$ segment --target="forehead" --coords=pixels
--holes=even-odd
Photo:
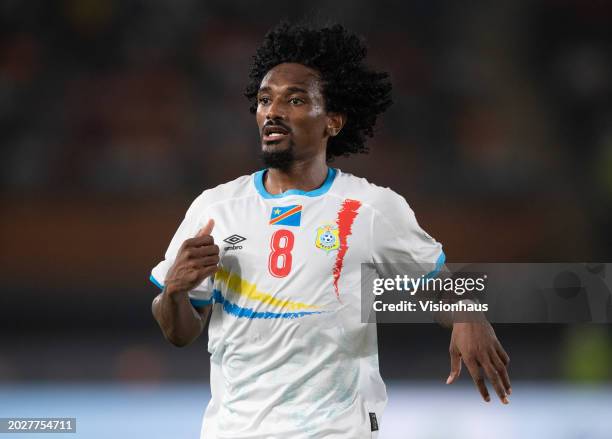
[[[316,70],[297,63],[284,63],[276,66],[269,70],[261,82],[260,89],[267,88],[279,88],[298,87],[303,88],[309,91],[320,91],[320,76]]]

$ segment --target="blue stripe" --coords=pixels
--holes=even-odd
[[[223,310],[229,314],[239,318],[243,317],[251,319],[278,319],[276,318],[292,319],[299,318],[308,315],[324,313],[322,312],[306,312],[308,311],[300,312],[293,312],[277,313],[265,311],[266,312],[255,311],[251,308],[245,308],[237,305],[224,298],[220,290],[215,289],[213,292],[213,299],[215,303],[223,304]]]
[[[425,275],[425,278],[435,278],[439,273],[441,269],[445,262],[445,253],[442,251],[437,260],[436,263],[434,270]]]
[[[189,298],[191,304],[195,307],[201,307],[210,305],[213,303],[213,299],[206,300],[204,299],[199,299]]]
[[[209,305],[213,303],[212,299],[207,300],[203,299],[199,299],[189,298],[191,304],[195,307],[201,307]],[[156,286],[163,291],[164,287],[161,283],[156,280],[152,274],[149,279]]]
[[[330,188],[337,174],[337,170],[330,167],[325,181],[321,187],[311,191],[304,191],[296,189],[291,189],[279,194],[270,194],[265,188],[263,181],[264,174],[267,170],[265,169],[258,171],[254,174],[254,183],[257,190],[262,197],[267,199],[278,198],[282,198],[291,195],[299,195],[311,197],[319,196],[325,194]]]

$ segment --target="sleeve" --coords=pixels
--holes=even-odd
[[[165,254],[165,258],[152,269],[150,279],[155,285],[163,291],[165,280],[167,273],[173,264],[179,249],[185,240],[194,237],[207,220],[205,217],[206,209],[202,202],[202,195],[192,203],[179,227],[173,237]],[[211,304],[213,302],[212,298],[214,281],[211,275],[193,290],[189,292],[189,297],[190,301],[195,307],[199,307]]]
[[[383,198],[383,202],[380,206],[380,210],[374,208],[372,220],[372,234],[373,262],[377,264],[377,271],[382,275],[398,274],[398,270],[406,274],[406,270],[413,272],[418,271],[426,274],[426,277],[434,277],[439,274],[445,264],[445,255],[442,249],[442,245],[429,235],[419,226],[414,213],[404,198],[392,191],[387,189]]]

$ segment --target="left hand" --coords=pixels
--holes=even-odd
[[[461,370],[461,362],[464,362],[477,388],[485,401],[489,403],[490,397],[482,373],[481,368],[493,386],[502,403],[509,404],[507,396],[511,394],[511,387],[507,369],[509,362],[509,357],[499,342],[491,325],[487,322],[469,323],[454,323],[449,350],[451,362],[451,371],[446,383],[451,384],[458,378]]]

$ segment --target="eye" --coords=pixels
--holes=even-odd
[[[291,98],[290,97],[289,102],[293,105],[299,105],[304,103],[304,101],[302,99],[295,97]]]
[[[269,103],[270,101],[269,97],[265,96],[263,96],[258,98],[258,104],[265,105]]]

